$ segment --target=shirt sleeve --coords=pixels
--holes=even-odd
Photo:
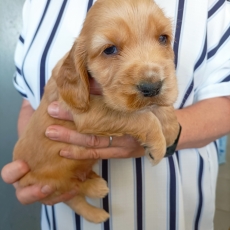
[[[15,66],[16,70],[13,79],[13,83],[17,91],[26,99],[27,99],[27,95],[26,91],[25,82],[23,75],[23,71],[22,70],[24,57],[26,52],[24,47],[26,34],[27,32],[28,25],[30,14],[30,4],[31,4],[29,0],[26,0],[23,7],[22,17],[23,23],[23,27],[17,42],[14,58]]]
[[[206,63],[206,67],[204,72],[204,76],[200,76],[203,80],[196,90],[195,95],[196,101],[198,101],[210,98],[230,95],[230,2],[222,0],[224,1],[217,1],[220,3],[222,2],[222,5],[218,6],[213,6],[209,11],[209,17],[207,23],[207,46]]]

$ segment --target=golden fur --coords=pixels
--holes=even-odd
[[[23,159],[28,163],[31,169],[19,182],[21,186],[27,186],[32,184],[49,185],[56,187],[56,194],[67,192],[77,186],[80,190],[79,194],[66,203],[76,212],[88,220],[94,222],[103,222],[109,217],[108,213],[101,209],[92,206],[86,202],[85,197],[103,198],[108,192],[106,182],[92,171],[92,167],[96,160],[72,160],[59,157],[60,149],[68,148],[69,144],[52,141],[45,137],[45,131],[48,126],[58,124],[82,133],[109,136],[119,136],[128,134],[138,139],[142,145],[146,147],[146,156],[150,151],[155,160],[151,163],[158,163],[165,154],[166,146],[172,145],[176,138],[179,128],[172,104],[176,101],[177,93],[177,86],[173,60],[174,56],[171,44],[172,30],[170,20],[165,17],[161,9],[151,0],[98,0],[88,13],[82,30],[69,53],[58,62],[46,87],[44,95],[38,108],[33,115],[28,126],[16,145],[14,151],[14,160]],[[47,107],[53,100],[58,100],[66,106],[73,114],[74,122],[58,120],[51,117],[47,114]],[[162,82],[162,87],[158,95],[151,97],[144,97],[137,87],[142,82],[153,82]],[[102,86],[103,96],[89,95],[89,77],[93,77]],[[112,46],[117,46],[118,53],[110,55],[105,54],[104,50]],[[160,35],[166,35],[168,40],[165,44],[160,44],[159,39]],[[78,146],[72,146],[74,151],[84,153],[85,148]]]

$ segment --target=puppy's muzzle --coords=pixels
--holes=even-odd
[[[142,82],[137,86],[138,90],[142,93],[144,97],[152,97],[156,96],[160,93],[162,86],[162,81],[157,81],[159,82],[153,82],[155,83],[149,82]]]

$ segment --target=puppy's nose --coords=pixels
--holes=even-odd
[[[159,94],[162,86],[162,81],[159,81],[154,83],[146,82],[142,82],[137,86],[138,90],[142,93],[144,97],[153,97]]]

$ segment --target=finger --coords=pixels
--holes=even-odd
[[[1,172],[2,179],[7,183],[11,184],[17,181],[22,177],[30,170],[29,167],[24,161],[20,160],[16,160],[4,166]]]
[[[117,137],[113,137],[113,139],[111,145],[103,148],[91,148],[85,149],[77,147],[79,146],[72,145],[64,148],[60,151],[60,155],[67,158],[72,159],[97,159],[120,158],[135,157],[139,157],[143,155],[144,155],[144,150],[143,148],[137,140],[132,137],[128,135],[124,135],[126,136]],[[105,137],[108,139],[108,143],[109,141],[109,137]]]
[[[19,187],[18,183],[15,183],[14,185],[16,189],[16,196],[20,203],[25,204],[30,204],[41,200],[53,193],[56,190],[50,187],[51,186],[46,185],[41,188],[40,186],[34,185],[29,186],[22,188]]]
[[[71,121],[73,120],[73,116],[72,116],[71,112],[63,108],[62,107],[58,101],[54,101],[56,102],[52,102],[48,107],[48,111],[49,115],[55,118],[66,120],[70,120]]]
[[[109,148],[96,149],[92,148],[90,149],[86,149],[83,151],[74,151],[73,149],[63,150],[60,151],[60,156],[71,159],[79,160],[92,159],[99,159],[118,158],[125,158],[128,156],[128,152],[125,152],[124,149],[119,148],[121,147],[111,147]],[[122,151],[122,155],[121,153]]]
[[[62,142],[73,144],[80,146],[89,147],[95,147],[99,148],[108,147],[109,143],[109,137],[99,137],[94,135],[82,134],[78,133],[77,131],[68,129],[62,126],[54,125],[48,127],[45,134],[49,139]]]
[[[41,203],[48,205],[53,205],[57,203],[64,202],[71,199],[72,198],[77,194],[77,190],[75,189],[73,190],[71,190],[71,191],[60,195],[56,197],[49,198],[49,197],[42,200],[41,199]]]
[[[131,136],[129,135],[125,135],[121,136],[112,136],[112,140],[109,146],[112,147],[130,147],[135,146],[135,147],[140,145],[138,141]]]
[[[73,147],[68,149],[69,150],[64,149],[60,151],[60,156],[70,159],[80,160],[91,159],[101,159],[120,158],[127,158],[134,157],[132,158],[140,157],[144,155],[144,147],[140,146],[136,148],[112,147],[106,148],[94,148],[86,149],[82,151],[74,151]]]

